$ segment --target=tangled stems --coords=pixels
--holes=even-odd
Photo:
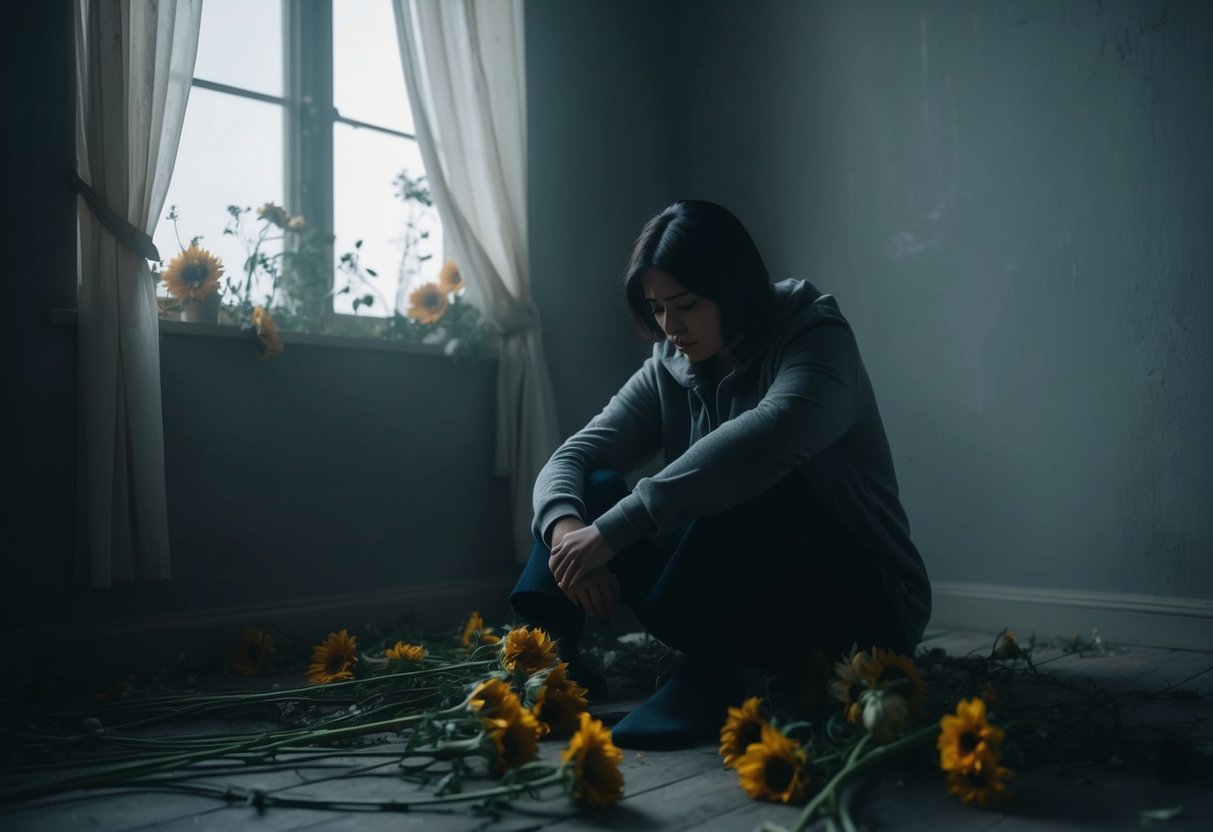
[[[828,807],[831,820],[836,816],[845,830],[853,830],[855,826],[844,806],[840,806],[838,799],[840,788],[851,778],[881,761],[929,741],[933,741],[939,732],[938,724],[931,724],[892,743],[874,748],[864,753],[873,736],[868,733],[860,739],[847,757],[844,765],[826,784],[803,809],[795,824],[789,829],[767,822],[760,828],[765,832],[802,832],[814,819],[823,806]]]

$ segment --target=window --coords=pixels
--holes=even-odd
[[[408,294],[418,284],[436,279],[442,262],[442,230],[428,194],[401,67],[391,0],[205,0],[194,79],[165,212],[175,205],[175,221],[161,220],[154,239],[166,262],[195,240],[223,262],[221,321],[237,322],[238,303],[268,305],[282,328],[333,334],[382,334],[394,313],[408,311]],[[258,217],[259,208],[268,202],[286,209],[277,225]],[[181,305],[159,286],[162,315],[177,318]],[[259,255],[251,276],[246,270],[252,252]],[[288,229],[280,228],[291,217],[303,217]]]

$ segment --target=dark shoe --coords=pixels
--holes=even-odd
[[[648,750],[669,750],[687,748],[718,740],[719,732],[727,717],[727,706],[740,704],[744,689],[742,672],[737,665],[704,662],[689,660],[655,693],[612,728],[612,741],[621,748]]]

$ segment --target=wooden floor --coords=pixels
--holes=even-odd
[[[262,813],[248,805],[227,805],[209,797],[119,789],[82,792],[9,808],[0,813],[0,830],[172,830],[178,832],[265,830],[435,830],[499,830],[503,832],[587,830],[753,830],[766,820],[790,827],[798,809],[750,801],[737,785],[735,774],[723,768],[713,746],[677,752],[624,752],[625,798],[620,804],[596,813],[579,812],[569,801],[516,802],[498,819],[478,817],[463,807],[446,812],[374,813],[272,808]],[[922,765],[878,770],[847,793],[850,805],[867,829],[978,830],[1142,829],[1141,811],[1182,806],[1178,816],[1151,824],[1162,830],[1213,830],[1213,776],[1202,763],[1188,783],[1165,783],[1150,772],[1103,759],[1058,770],[1020,770],[1013,782],[1015,800],[1002,811],[984,811],[963,805],[946,793],[940,771]],[[1089,678],[1111,693],[1158,691],[1175,684],[1204,698],[1142,700],[1133,717],[1154,725],[1201,719],[1192,735],[1200,748],[1213,748],[1213,653],[1128,647],[1115,655],[1084,658],[1057,649],[1038,652],[1038,666],[1072,679]],[[259,786],[272,793],[356,796],[382,798],[413,788],[392,775],[394,763],[385,764],[382,775],[332,782],[332,778],[360,761],[328,761],[329,769],[308,767],[270,772],[224,769],[205,779],[219,785]],[[984,633],[930,632],[923,648],[939,647],[954,655],[990,648],[992,636]],[[593,709],[606,721],[618,719],[631,703],[606,703]],[[556,758],[562,744],[545,745],[544,757]],[[809,828],[824,830],[824,821]]]

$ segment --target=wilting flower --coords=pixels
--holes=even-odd
[[[1015,632],[1010,629],[1006,629],[1002,634],[994,651],[994,656],[1001,659],[1008,658],[1016,658],[1024,655],[1024,651],[1018,642]]]
[[[538,689],[531,710],[540,722],[542,735],[546,735],[549,731],[559,733],[569,732],[577,729],[580,714],[586,711],[588,704],[586,697],[587,690],[566,675],[568,664],[561,661],[545,673],[536,674],[532,679],[541,681],[537,683]],[[531,680],[528,680],[528,690],[531,686]]]
[[[925,685],[912,659],[883,648],[875,647],[872,654],[878,669],[872,681],[874,687],[898,686],[906,689],[901,691],[907,697],[910,713],[916,713],[920,711],[925,702]],[[896,684],[901,680],[906,680],[900,685]]]
[[[853,646],[851,654],[835,665],[836,678],[830,681],[829,688],[831,696],[842,704],[846,721],[853,724],[857,722],[860,715],[858,701],[863,692],[875,686],[875,680],[881,668],[866,652],[858,650],[857,646]]]
[[[388,648],[385,652],[385,657],[390,660],[399,661],[407,661],[420,662],[426,657],[426,651],[423,647],[406,643],[402,641],[397,641],[393,647]]]
[[[471,708],[482,718],[500,718],[504,717],[514,710],[522,710],[522,705],[517,696],[506,681],[496,677],[492,677],[478,684],[473,690],[469,698]]]
[[[873,689],[860,694],[860,703],[863,727],[880,743],[886,743],[898,736],[905,729],[909,708],[908,702],[904,696],[886,689]]]
[[[601,721],[592,718],[584,711],[580,716],[580,725],[566,749],[562,753],[562,764],[573,766],[573,780],[570,792],[573,799],[584,805],[598,807],[609,805],[618,801],[623,795],[623,779],[619,766],[623,759],[623,754],[612,742],[610,730],[604,727]]]
[[[751,744],[760,742],[762,738],[762,730],[768,723],[760,714],[760,698],[750,697],[744,701],[740,707],[729,707],[727,718],[720,731],[719,753],[726,767],[735,768],[738,762]]]
[[[277,334],[277,327],[270,314],[263,306],[256,306],[251,314],[252,326],[256,336],[258,351],[263,359],[268,359],[283,352],[284,348]]]
[[[543,668],[553,666],[557,661],[556,644],[542,628],[517,627],[508,631],[502,655],[502,664],[509,672],[520,672],[528,676]]]
[[[1002,730],[987,723],[985,702],[979,697],[958,702],[954,715],[944,715],[940,721],[941,731],[937,739],[937,747],[940,753],[940,768],[945,771],[960,771],[967,772],[983,768],[999,760],[1004,734]]]
[[[410,307],[407,314],[412,319],[423,324],[435,323],[441,319],[447,310],[449,303],[446,293],[442,292],[436,283],[426,283],[413,291],[409,296]]]
[[[806,768],[807,756],[799,742],[786,736],[767,723],[762,728],[760,741],[750,745],[736,765],[740,783],[743,789],[751,798],[786,803],[799,801],[803,796],[808,780]]]
[[[174,257],[161,274],[161,278],[170,294],[179,299],[200,299],[218,291],[220,278],[224,273],[221,261],[208,251],[191,244],[189,248]]]
[[[439,274],[438,285],[438,290],[445,294],[449,294],[458,292],[464,288],[465,284],[454,259],[450,258],[444,264]]]
[[[1012,770],[999,765],[992,760],[989,764],[973,770],[956,770],[949,773],[947,783],[949,793],[959,798],[966,804],[975,804],[982,808],[997,806],[1011,796],[1005,782],[1015,776]]]
[[[540,724],[532,713],[519,707],[507,709],[502,716],[485,720],[489,738],[493,744],[495,755],[495,767],[498,772],[504,772],[517,766],[535,760],[538,755],[538,741],[541,731]]]
[[[300,215],[292,215],[286,223],[286,227],[291,230],[297,231],[302,230],[307,225],[304,217]]]
[[[330,632],[324,642],[314,648],[306,677],[311,684],[323,684],[338,680],[351,679],[353,675],[353,667],[357,661],[356,640],[344,628],[337,633]]]
[[[250,626],[243,629],[231,662],[232,669],[238,673],[249,676],[258,674],[275,652],[275,645],[271,636],[265,630]]]
[[[290,216],[283,207],[277,205],[271,202],[263,204],[258,210],[257,214],[260,219],[264,219],[268,221],[272,224],[280,228],[285,228],[290,221]]]
[[[493,635],[493,628],[486,628],[481,614],[477,611],[473,611],[465,625],[460,641],[461,645],[466,647],[472,645],[474,641],[487,644],[500,642],[500,637]]]

